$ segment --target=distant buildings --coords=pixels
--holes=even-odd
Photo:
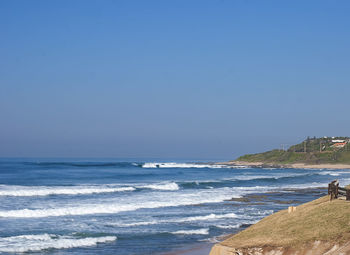
[[[331,146],[331,147],[336,148],[342,148],[348,143],[346,142],[339,142],[337,143],[336,143],[332,145]]]
[[[330,147],[336,149],[344,148],[347,144],[348,142],[349,144],[350,140],[348,137],[332,137],[331,143]]]
[[[339,140],[332,140],[332,143],[345,143],[346,141],[347,140],[343,140],[337,139]]]

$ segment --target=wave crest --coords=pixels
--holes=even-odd
[[[204,229],[190,230],[182,230],[171,232],[172,234],[179,235],[208,235],[209,233],[209,228],[202,228]]]
[[[174,182],[170,182],[172,183],[164,183],[156,184],[152,184],[141,186],[139,187],[142,188],[157,190],[179,190],[179,185]]]
[[[177,163],[173,162],[161,163],[153,162],[151,163],[144,163],[142,166],[142,168],[247,168],[244,166],[235,166],[220,164],[214,164],[194,163]]]
[[[0,196],[37,196],[60,195],[82,195],[98,193],[111,193],[118,192],[133,191],[136,189],[133,187],[106,187],[90,186],[92,187],[82,186],[69,187],[59,186],[54,187],[44,186],[37,186],[39,187],[31,186],[27,187],[23,186],[8,186],[4,187],[1,187],[0,192]]]
[[[115,223],[113,223],[107,224],[111,226],[126,227],[140,226],[149,225],[153,225],[167,223],[178,223],[189,222],[200,221],[211,220],[227,218],[237,218],[237,215],[233,213],[229,213],[227,214],[212,214],[201,216],[196,216],[181,218],[177,219],[157,220],[139,222],[127,223],[119,223],[121,224]]]
[[[118,192],[135,191],[136,189],[140,189],[163,190],[172,191],[179,190],[179,185],[173,182],[165,183],[159,183],[149,184],[141,186],[127,186],[125,187],[121,186],[109,185],[105,185],[97,186],[99,185],[87,186],[83,185],[79,186],[26,186],[4,185],[0,185],[0,196],[20,196],[24,197],[35,196],[63,195],[84,195],[104,193],[113,193]]]
[[[95,246],[99,243],[114,242],[117,238],[116,236],[94,237],[90,237],[79,239],[75,238],[71,236],[63,236],[48,234],[41,234],[39,235],[25,235],[15,236],[0,238],[0,252],[36,252],[49,249],[61,249],[83,247]]]
[[[149,209],[167,207],[182,206],[198,204],[205,203],[212,203],[221,202],[225,200],[226,196],[225,194],[217,194],[216,196],[209,193],[204,193],[202,199],[198,199],[197,197],[183,197],[178,200],[164,199],[164,201],[160,201],[156,202],[152,201],[148,201],[143,203],[119,204],[120,203],[107,203],[84,205],[73,207],[48,208],[44,209],[20,209],[16,210],[0,211],[0,217],[19,218],[31,218],[54,217],[72,215],[80,215],[103,214],[112,214],[129,211],[134,211],[140,209]]]

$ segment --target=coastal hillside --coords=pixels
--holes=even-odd
[[[244,155],[238,158],[234,161],[245,162],[259,162],[269,164],[292,164],[296,163],[311,164],[350,164],[350,141],[349,137],[334,137],[308,138],[298,144],[290,146],[287,150],[281,149],[276,149],[261,153]]]
[[[297,254],[327,254],[350,254],[350,249],[348,241],[350,240],[350,213],[350,202],[338,199],[338,200],[329,201],[329,197],[325,196],[311,202],[296,207],[294,212],[288,213],[288,210],[283,210],[269,216],[239,233],[214,246],[210,254],[211,255],[248,254]]]

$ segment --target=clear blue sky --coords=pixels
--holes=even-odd
[[[296,143],[308,136],[350,135],[349,101],[350,91],[350,1],[291,1],[229,0],[195,1],[190,0],[158,1],[77,1],[31,1],[1,0],[0,8],[0,157],[142,157],[211,159],[216,158],[230,159],[247,152],[256,152],[277,147],[282,143]]]

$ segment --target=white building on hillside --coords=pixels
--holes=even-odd
[[[345,141],[346,140],[342,140],[338,139],[339,140],[332,140],[332,143],[344,143]]]

